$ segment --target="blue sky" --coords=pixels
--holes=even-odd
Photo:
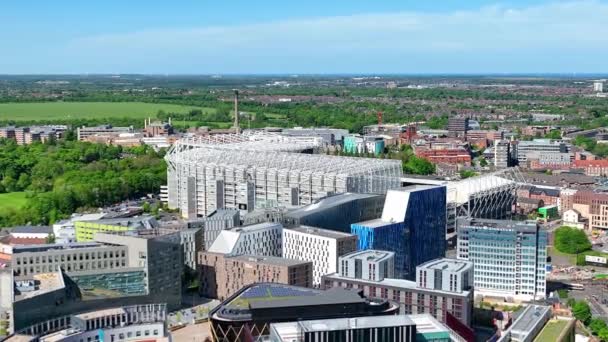
[[[392,0],[382,1],[333,0],[279,1],[250,0],[214,1],[209,0],[169,1],[112,0],[96,1],[22,1],[0,1],[0,74],[44,73],[158,73],[162,74],[323,73],[599,73],[608,72],[608,2],[599,0],[569,1]]]

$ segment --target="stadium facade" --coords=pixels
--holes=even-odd
[[[166,157],[168,164],[168,203],[170,207],[179,209],[183,217],[190,218],[206,216],[218,209],[237,209],[246,214],[256,208],[283,206],[292,207],[307,205],[332,194],[349,192],[362,193],[385,193],[388,189],[399,187],[399,178],[402,172],[400,161],[392,160],[346,157],[314,154],[322,144],[319,137],[288,137],[266,133],[255,132],[246,134],[218,135],[178,141],[169,151]]]

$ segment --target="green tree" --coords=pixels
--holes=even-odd
[[[583,300],[579,301],[577,301],[572,308],[572,310],[574,317],[578,319],[581,322],[586,325],[590,323],[591,317],[592,317],[590,308],[588,304]]]
[[[461,170],[459,173],[460,177],[463,179],[464,179],[476,176],[477,174],[477,173],[471,170]]]
[[[600,331],[608,328],[608,327],[605,321],[599,318],[592,318],[589,324],[589,327],[595,335],[598,335]]]
[[[563,253],[573,254],[580,253],[587,251],[591,249],[591,244],[588,239],[584,231],[579,229],[565,226],[562,226],[555,231],[554,239],[555,241],[555,248],[559,251]]]
[[[414,156],[410,156],[403,164],[403,169],[405,173],[421,175],[429,175],[435,173],[437,167],[432,163],[425,159]]]

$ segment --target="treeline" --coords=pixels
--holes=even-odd
[[[161,154],[146,146],[126,149],[119,147],[73,141],[61,141],[44,144],[38,143],[25,146],[18,146],[11,140],[1,139],[0,144],[0,192],[27,191],[27,204],[21,209],[4,209],[0,211],[0,226],[9,226],[29,223],[36,224],[49,224],[66,217],[79,210],[106,206],[128,199],[138,198],[149,193],[156,193],[161,185],[166,182],[166,165]]]

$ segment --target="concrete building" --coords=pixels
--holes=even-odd
[[[323,285],[325,289],[339,287],[362,290],[366,297],[392,300],[399,303],[401,314],[417,314],[428,313],[442,322],[447,322],[451,316],[469,328],[471,322],[474,297],[472,287],[465,288],[467,275],[471,268],[470,263],[452,259],[439,259],[434,262],[440,265],[447,265],[448,270],[437,273],[446,276],[449,281],[449,273],[455,274],[463,280],[461,284],[450,288],[449,283],[443,290],[443,283],[435,287],[435,283],[426,283],[426,287],[419,286],[418,282],[401,279],[385,278],[374,280],[365,279],[362,271],[360,275],[355,272],[355,277],[344,276],[338,273],[323,276]],[[427,275],[434,264],[423,265],[423,269],[416,268],[416,273],[427,271]],[[425,285],[423,276],[419,283]],[[352,275],[350,268],[348,273]],[[365,268],[364,263],[361,268]]]
[[[190,229],[179,230],[180,237],[180,241],[182,248],[184,265],[192,272],[196,272],[197,268],[197,264],[198,253],[203,250],[203,236],[201,228],[190,228]]]
[[[512,301],[527,301],[544,299],[546,295],[547,235],[546,231],[540,229],[537,223],[532,221],[521,222],[501,220],[469,219],[458,219],[458,242],[457,253],[458,259],[472,261],[474,266],[474,286],[476,295],[501,298]]]
[[[179,209],[183,217],[192,218],[206,216],[218,209],[238,209],[244,214],[258,208],[283,206],[294,207],[311,204],[331,194],[351,192],[362,193],[380,193],[398,185],[402,169],[399,161],[382,159],[357,158],[301,153],[319,149],[321,138],[301,138],[257,133],[236,135],[210,136],[176,142],[167,153],[169,207]]]
[[[562,216],[562,225],[567,226],[573,227],[581,229],[585,229],[586,224],[582,219],[581,214],[577,211],[573,209],[572,209],[565,211]]]
[[[224,300],[244,287],[256,283],[267,282],[306,287],[312,287],[313,266],[311,262],[305,262],[277,257],[264,257],[247,255],[233,256],[208,252],[201,252],[198,259],[200,280],[201,285],[200,292],[202,296]]]
[[[582,217],[588,219],[589,223],[588,228],[592,230],[604,230],[608,229],[608,193],[598,193],[591,191],[578,190],[574,195],[572,208],[578,211]]]
[[[510,328],[503,332],[501,337],[498,340],[498,342],[530,342],[535,341],[535,339],[552,316],[551,306],[533,305],[532,304],[525,307],[522,312],[518,313],[517,317],[514,321]]]
[[[145,216],[122,218],[116,218],[96,220],[76,221],[74,223],[76,234],[76,242],[86,242],[94,240],[94,235],[99,232],[128,232],[143,229],[151,229],[158,228],[159,224],[153,216]]]
[[[416,282],[418,287],[422,288],[438,290],[450,292],[459,292],[472,290],[473,282],[473,263],[454,259],[436,259],[417,266]]]
[[[7,341],[20,342],[68,342],[91,341],[103,341],[105,337],[110,341],[131,341],[143,339],[153,341],[162,341],[170,335],[164,323],[167,317],[165,304],[145,304],[103,309],[54,318],[50,320],[24,328],[8,338]]]
[[[343,129],[325,128],[306,128],[296,127],[291,129],[284,129],[282,132],[283,135],[295,137],[320,137],[322,140],[324,145],[328,146],[341,145],[343,142],[343,137],[349,134],[348,130]]]
[[[602,93],[604,90],[604,80],[598,80],[593,82],[593,91],[597,93]]]
[[[386,278],[394,278],[394,257],[395,253],[386,251],[370,250],[364,250],[351,253],[343,256],[339,258],[339,273],[342,277],[376,281],[380,281]]]
[[[428,261],[445,256],[446,242],[445,238],[446,230],[446,190],[445,186],[423,185],[407,186],[399,190],[389,190],[386,199],[381,218],[373,220],[352,224],[351,232],[358,236],[358,250],[372,249],[390,251],[395,252],[395,274],[397,278],[415,280],[415,266]]]
[[[230,209],[219,209],[212,213],[208,217],[192,220],[188,222],[188,227],[193,228],[202,228],[202,238],[203,250],[208,250],[215,241],[221,232],[221,231],[235,227],[240,226],[240,213],[238,210]]]
[[[226,254],[230,256],[244,255],[267,256],[273,256],[280,257],[282,253],[282,232],[283,228],[281,224],[268,222],[249,226],[237,227],[227,230],[223,230],[208,250],[210,252],[215,253]]]
[[[378,155],[384,152],[385,144],[383,137],[374,136],[348,135],[344,137],[344,143],[343,150],[348,153],[355,154],[363,154],[367,153],[375,155]]]
[[[532,170],[568,170],[572,167],[573,154],[568,152],[536,152],[532,151],[527,153],[527,160],[526,165],[519,164],[521,166],[525,166]]]
[[[533,153],[538,153],[538,152],[546,154],[557,153],[569,153],[568,147],[565,143],[548,139],[535,139],[531,141],[521,141],[516,145],[517,151],[516,149],[517,160],[520,165],[525,165],[528,160],[528,154]]]
[[[355,251],[357,247],[357,238],[355,235],[323,229],[306,226],[301,226],[282,230],[282,258],[313,262],[313,285],[318,287],[321,283],[321,277],[324,275],[337,272],[338,266],[338,258],[343,255]]]
[[[75,222],[78,221],[84,222],[85,221],[94,221],[102,219],[107,213],[95,213],[93,214],[75,214],[68,219],[57,222],[53,225],[53,233],[55,236],[55,242],[60,244],[67,243],[72,243],[76,242],[76,235]]]
[[[114,127],[111,125],[101,125],[94,127],[85,127],[85,126],[77,128],[77,137],[79,141],[84,141],[93,136],[98,135],[106,135],[110,134],[117,135],[124,133],[134,133],[133,127]]]
[[[511,144],[507,141],[503,140],[498,140],[494,142],[494,166],[498,169],[506,168],[511,165],[510,158],[511,153],[510,148]]]

